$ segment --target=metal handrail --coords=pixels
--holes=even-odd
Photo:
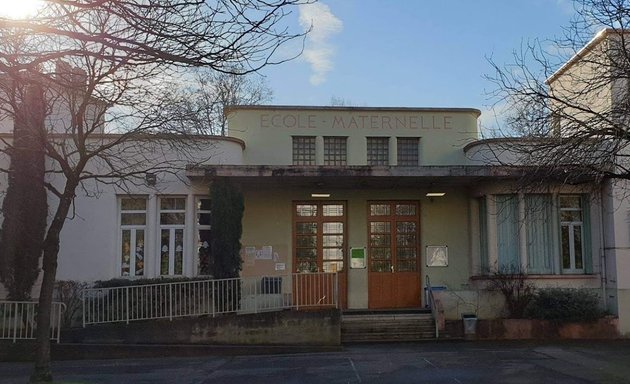
[[[18,340],[35,339],[36,335],[37,321],[36,321],[38,302],[34,301],[0,301],[0,339],[13,340],[14,344]],[[59,343],[60,339],[62,318],[62,313],[65,311],[66,305],[60,302],[53,302],[51,308],[50,327],[51,339]]]
[[[430,277],[426,274],[425,287],[429,302],[429,308],[430,306],[432,316],[434,320],[435,330],[435,336],[437,340],[439,337],[439,333],[438,316],[439,316],[435,298],[430,281]]]
[[[107,288],[89,288],[82,291],[83,326],[90,324],[136,321],[140,320],[163,319],[208,315],[214,317],[219,314],[230,313],[253,313],[312,307],[339,307],[338,273],[317,273],[297,273],[282,275],[224,279],[211,279],[124,286]]]

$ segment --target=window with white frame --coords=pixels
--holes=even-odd
[[[494,215],[488,215],[488,205],[485,198],[480,201],[479,210],[480,240],[480,266],[483,274],[492,269],[512,271],[516,268],[525,267],[528,274],[583,274],[592,272],[592,263],[588,246],[589,240],[589,226],[587,197],[583,195],[521,194],[492,195],[489,200],[494,204]],[[496,244],[488,244],[488,234],[490,226],[496,229]],[[490,262],[490,245],[496,246],[496,259]]]
[[[184,240],[186,205],[186,198],[182,197],[161,197],[159,203],[160,212],[159,216],[160,228],[160,275],[183,275]]]
[[[560,212],[561,236],[561,256],[563,273],[582,273],[584,270],[584,228],[582,204],[582,200],[580,196],[560,196],[559,200]]]
[[[144,276],[145,266],[145,238],[146,228],[147,202],[146,198],[138,197],[124,197],[119,199],[120,246],[119,249],[120,270],[121,276]]]
[[[197,198],[196,205],[196,225],[197,247],[197,275],[210,275],[210,266],[212,254],[211,249],[211,200],[208,198]]]

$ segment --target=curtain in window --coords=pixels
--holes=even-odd
[[[551,195],[534,194],[525,196],[525,215],[527,239],[528,272],[538,274],[551,274],[553,271],[553,257],[552,246],[553,242],[552,231],[552,199]]]
[[[497,222],[497,237],[498,259],[498,267],[500,271],[514,271],[520,269],[521,265],[519,254],[518,197],[515,195],[496,195]]]

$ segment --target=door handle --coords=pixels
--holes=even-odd
[[[394,273],[394,267],[395,266],[391,265],[390,266],[391,273]]]

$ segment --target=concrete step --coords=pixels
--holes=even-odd
[[[364,311],[362,312],[344,312],[341,320],[341,338],[344,343],[372,342],[405,341],[435,340],[435,323],[430,314],[425,311]]]

